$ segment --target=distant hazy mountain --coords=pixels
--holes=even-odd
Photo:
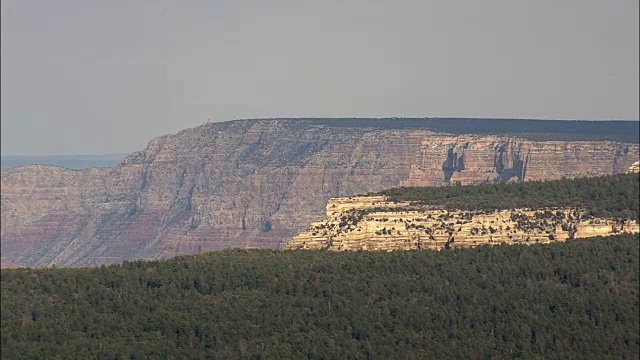
[[[47,165],[58,166],[70,169],[77,170],[96,167],[99,168],[113,167],[128,154],[120,154],[90,155],[64,155],[42,156],[0,156],[0,167],[2,170],[12,168],[28,165]]]

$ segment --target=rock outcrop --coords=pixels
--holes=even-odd
[[[313,222],[308,230],[292,238],[286,249],[323,249],[341,251],[349,250],[354,251],[372,250],[383,251],[422,249],[440,250],[455,247],[471,247],[483,245],[548,243],[588,237],[609,235],[625,232],[634,233],[639,231],[638,223],[634,220],[620,221],[588,217],[579,209],[545,209],[541,210],[519,209],[495,211],[453,211],[429,208],[417,210],[408,202],[389,202],[385,196],[374,196],[370,197],[353,197],[332,199],[328,201],[325,221]]]
[[[638,159],[639,145],[609,141],[534,141],[508,136],[449,135],[422,129],[382,129],[370,127],[331,126],[298,120],[248,120],[209,124],[152,140],[145,150],[133,153],[114,168],[76,171],[46,166],[31,166],[1,171],[1,252],[8,261],[28,266],[77,266],[105,264],[140,258],[155,259],[228,248],[277,248],[324,215],[324,204],[331,198],[378,191],[401,185],[437,186],[455,182],[463,184],[503,181],[522,181],[623,173]]]

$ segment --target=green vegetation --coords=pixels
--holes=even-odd
[[[519,245],[433,251],[361,252],[236,250],[181,257],[165,261],[138,261],[98,268],[1,270],[0,279],[1,358],[13,359],[84,359],[201,358],[224,359],[338,358],[342,359],[419,358],[637,358],[640,348],[640,237],[626,234],[546,245]],[[432,206],[476,212],[496,209],[569,207],[582,209],[589,216],[638,219],[640,176],[634,174],[545,182],[430,188],[399,188],[382,192],[395,201],[410,201],[414,207]],[[566,219],[561,212],[543,211],[531,217],[545,226]],[[366,214],[361,211],[343,216],[334,228],[346,232]],[[513,215],[518,227],[530,226],[530,221],[521,215]],[[418,228],[422,225],[400,220],[404,227]],[[497,229],[481,227],[471,231],[493,233]],[[384,228],[379,234],[391,235],[396,228]],[[314,231],[335,230],[320,224]],[[441,215],[443,221],[453,222],[448,213]],[[423,228],[428,235],[435,229]]]
[[[639,326],[639,236],[623,235],[547,245],[483,247],[439,252],[428,251],[341,253],[318,251],[226,251],[162,261],[128,263],[99,268],[1,270],[1,354],[3,359],[144,358],[297,358],[376,359],[387,358],[636,358],[640,349]]]
[[[532,182],[501,184],[486,184],[470,186],[424,187],[403,187],[386,190],[377,194],[389,196],[391,201],[407,201],[417,206],[424,205],[436,205],[440,208],[451,210],[488,210],[522,208],[540,209],[557,207],[578,208],[586,210],[586,216],[623,219],[638,219],[640,208],[640,176],[636,174],[625,174],[586,178],[566,179],[543,182]],[[377,211],[382,209],[373,209]]]
[[[384,129],[428,129],[438,132],[454,134],[499,135],[507,135],[516,136],[536,141],[617,141],[637,144],[640,137],[640,121],[599,121],[565,120],[506,119],[478,118],[319,118],[317,119],[301,119],[313,124],[319,124],[332,127],[375,128]]]

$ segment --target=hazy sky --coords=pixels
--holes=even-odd
[[[243,118],[281,117],[399,116],[552,118],[557,119],[639,119],[639,0],[559,0],[315,1],[293,0],[280,1],[74,0],[1,0],[1,154],[95,154],[133,151],[144,147],[150,138],[207,122]]]

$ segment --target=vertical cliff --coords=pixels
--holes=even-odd
[[[275,248],[323,216],[325,204],[329,198],[376,191],[400,185],[439,186],[454,182],[465,184],[504,181],[524,181],[625,172],[638,158],[638,145],[611,141],[536,141],[510,136],[484,135],[450,135],[417,128],[404,129],[337,126],[298,120],[247,120],[204,125],[152,140],[146,149],[130,155],[114,168],[76,171],[44,166],[18,168],[2,172],[2,255],[10,261],[29,266],[96,265],[138,258],[161,258],[233,247]]]

